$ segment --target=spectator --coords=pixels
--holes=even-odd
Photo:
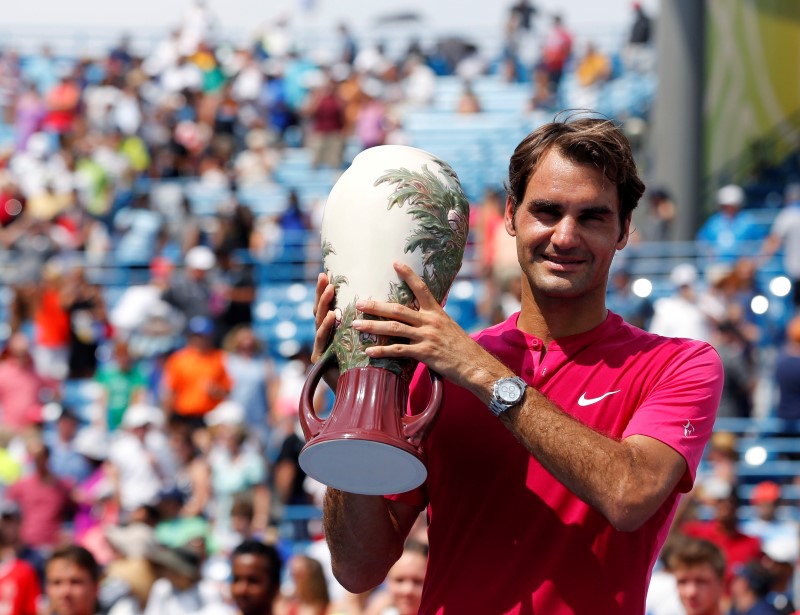
[[[214,498],[212,515],[215,525],[215,532],[219,535],[225,535],[231,529],[231,508],[236,494],[253,491],[253,514],[252,523],[255,530],[264,530],[268,522],[270,502],[265,462],[260,453],[246,446],[248,431],[242,423],[243,413],[240,408],[239,420],[209,421],[214,443],[209,458]]]
[[[211,317],[211,298],[212,292],[209,274],[216,265],[216,258],[211,250],[205,246],[195,246],[188,251],[184,259],[185,270],[184,274],[174,275],[162,295],[162,299],[179,310],[186,318],[188,323],[194,316]]]
[[[653,60],[651,44],[652,36],[652,20],[642,7],[642,2],[633,2],[634,17],[625,51],[625,64],[628,69],[639,72],[647,72],[652,70]]]
[[[686,615],[723,615],[724,579],[726,568],[725,555],[714,543],[704,540],[689,540],[679,543],[669,556],[668,563],[669,568],[676,578],[677,590]]]
[[[745,199],[744,191],[740,186],[731,184],[718,189],[716,196],[718,212],[709,217],[697,233],[696,238],[703,252],[712,259],[724,262],[733,262],[748,251],[753,249],[750,243],[760,239],[758,228],[751,214],[746,211],[742,211]]]
[[[223,245],[217,252],[217,261],[219,268],[218,275],[212,291],[212,306],[215,319],[215,339],[218,344],[222,343],[227,335],[233,330],[238,327],[251,325],[253,320],[252,305],[256,296],[256,283],[252,273],[252,267],[242,263],[240,258],[234,253],[230,245]]]
[[[271,183],[273,171],[278,161],[278,156],[276,152],[271,146],[271,139],[269,133],[262,128],[252,128],[246,136],[246,148],[235,157],[234,166],[237,181],[241,186]]]
[[[158,245],[165,223],[163,215],[159,212],[152,209],[149,196],[145,194],[139,194],[134,197],[130,205],[122,208],[114,215],[113,222],[116,238],[116,247],[115,254],[118,263],[125,266],[147,267],[158,250]]]
[[[148,554],[148,558],[155,567],[158,578],[152,587],[145,610],[143,615],[193,615],[204,612],[202,609],[223,608],[222,596],[215,586],[209,582],[201,579],[201,559],[196,550],[187,547],[173,548],[157,545]]]
[[[213,342],[214,328],[212,321],[204,316],[195,316],[188,321],[188,337],[186,346],[172,354],[165,363],[162,378],[162,404],[171,424],[175,427],[181,426],[193,431],[204,427],[203,416],[216,407],[230,393],[231,381],[224,364],[224,353],[215,347]]]
[[[456,111],[461,114],[469,114],[478,113],[482,110],[479,98],[477,96],[470,82],[465,81],[463,87],[457,106]]]
[[[611,76],[611,64],[609,58],[597,48],[594,43],[588,42],[586,48],[585,53],[578,61],[575,71],[578,84],[585,89],[602,83],[608,80]]]
[[[731,600],[732,606],[728,615],[780,615],[778,611],[767,602],[766,598],[770,590],[773,579],[767,570],[759,562],[751,561],[736,568],[731,586]]]
[[[145,401],[147,380],[141,364],[132,357],[127,342],[120,340],[116,340],[113,347],[112,360],[100,366],[95,376],[95,381],[101,385],[103,390],[101,402],[104,411],[102,420],[107,430],[113,432],[118,429],[122,421],[125,411],[128,407]]]
[[[416,615],[420,608],[423,584],[426,570],[428,549],[427,545],[413,540],[407,540],[404,548],[403,553],[388,573],[386,582],[387,588],[383,596],[374,596],[365,615]]]
[[[670,274],[670,280],[675,288],[675,294],[655,300],[654,313],[649,327],[650,332],[669,337],[684,338],[707,341],[711,340],[712,322],[708,316],[699,306],[696,286],[698,274],[696,268],[691,263],[682,263],[674,268]]]
[[[2,408],[2,421],[5,426],[20,432],[40,421],[43,403],[54,394],[52,388],[36,370],[31,354],[29,340],[25,333],[15,332],[8,340],[0,358],[0,408]]]
[[[204,549],[209,535],[209,523],[205,517],[199,515],[191,516],[183,516],[183,512],[186,501],[185,493],[178,487],[172,485],[162,489],[156,499],[156,507],[158,518],[158,522],[155,528],[155,539],[161,545],[173,548],[178,548],[191,545]]]
[[[649,208],[645,213],[645,217],[639,226],[641,240],[649,242],[658,241],[667,241],[671,239],[671,233],[676,211],[675,205],[669,192],[663,188],[657,188],[648,192]]]
[[[141,506],[155,503],[156,497],[163,485],[165,476],[170,476],[169,469],[163,461],[166,443],[158,428],[163,425],[163,414],[159,408],[143,404],[137,404],[128,408],[124,415],[121,426],[110,448],[109,459],[114,471],[119,500],[123,513],[123,518],[130,515]]]
[[[53,553],[46,564],[46,594],[51,615],[96,615],[98,606],[98,595],[100,579],[100,569],[95,559],[89,551],[79,546],[69,545],[60,548]]]
[[[557,89],[566,66],[572,52],[573,38],[571,34],[565,26],[560,15],[553,15],[551,30],[546,34],[543,45],[541,63],[548,76],[553,88]]]
[[[359,141],[362,150],[385,144],[388,123],[386,107],[382,99],[383,87],[378,80],[371,79],[365,81],[361,90],[360,103],[355,114],[354,123],[354,131]]]
[[[119,506],[113,497],[114,493],[110,466],[105,463],[109,453],[109,443],[104,430],[96,427],[85,427],[75,439],[75,450],[86,459],[90,467],[90,474],[72,490],[72,497],[76,505],[72,534],[75,541],[90,550],[99,562],[106,563],[110,555],[103,534],[104,528],[119,522]]]
[[[73,485],[77,484],[88,478],[92,469],[86,458],[77,451],[75,445],[75,440],[80,424],[80,419],[73,408],[57,404],[52,407],[60,412],[55,419],[55,430],[45,433],[44,440],[49,451],[50,461],[50,467],[54,474]]]
[[[742,524],[742,531],[747,534],[759,538],[763,547],[769,543],[783,542],[790,553],[800,551],[800,527],[796,521],[778,518],[778,511],[781,504],[781,485],[769,480],[761,482],[754,486],[750,496],[750,503],[755,509],[755,515]]]
[[[41,591],[37,570],[28,562],[21,558],[17,550],[17,534],[7,531],[7,525],[10,517],[19,519],[19,509],[9,502],[1,502],[0,507],[0,609],[9,615],[38,615],[37,606]]]
[[[327,611],[330,601],[325,577],[321,564],[316,560],[305,555],[296,555],[289,560],[288,567],[294,586],[293,592],[278,599],[275,609],[275,615],[290,615],[294,613],[305,613],[309,615],[324,615]]]
[[[226,371],[232,376],[232,386],[229,399],[239,404],[244,410],[244,421],[251,433],[257,434],[262,446],[267,446],[269,439],[271,408],[275,406],[279,385],[277,369],[273,361],[265,352],[262,344],[250,325],[242,325],[233,329],[228,335],[224,343]]]
[[[533,20],[539,10],[528,0],[517,0],[509,9],[511,18],[518,29],[527,32],[533,32]]]
[[[175,479],[175,485],[183,496],[183,504],[179,515],[187,518],[198,517],[204,515],[212,499],[211,471],[207,460],[197,447],[188,433],[177,431],[170,434],[170,446],[179,467]]]
[[[49,449],[41,439],[31,438],[27,445],[28,452],[33,462],[34,467],[32,473],[22,478],[7,489],[6,497],[19,505],[21,516],[21,540],[44,554],[62,542],[62,527],[71,517],[73,506],[70,493],[71,485],[66,481],[57,477],[50,469]]]
[[[42,280],[36,300],[34,318],[35,344],[33,348],[33,357],[37,372],[45,377],[60,381],[67,377],[69,369],[70,318],[62,296],[62,288],[64,284],[63,267],[59,262],[49,261],[41,271]]]
[[[231,556],[232,577],[230,590],[233,600],[239,611],[239,615],[273,615],[273,608],[280,589],[282,564],[279,554],[275,548],[255,540],[246,540],[235,548]]]
[[[800,304],[800,183],[792,183],[787,186],[784,193],[784,206],[774,219],[770,232],[762,248],[762,253],[765,258],[771,258],[779,248],[783,248],[782,267],[793,283],[793,303],[796,309]]]
[[[776,410],[776,416],[781,419],[791,421],[798,421],[800,417],[800,316],[796,316],[789,321],[786,327],[786,343],[780,351],[775,363],[773,379],[777,386],[778,400]],[[796,433],[800,429],[796,426],[792,429],[792,433]]]
[[[759,539],[743,533],[739,528],[739,523],[737,515],[739,507],[738,497],[733,486],[720,486],[718,493],[708,494],[712,499],[713,518],[707,521],[689,521],[681,526],[681,531],[688,536],[703,539],[713,543],[719,547],[725,555],[726,567],[726,588],[729,588],[736,567],[759,559],[762,553]]]
[[[312,167],[317,168],[323,166],[338,169],[342,166],[344,145],[344,107],[331,76],[326,74],[322,76],[320,85],[310,93],[304,111],[309,123],[308,145],[312,154]]]
[[[557,106],[557,97],[556,88],[551,81],[550,75],[543,65],[540,64],[534,67],[533,74],[532,95],[528,107],[529,111],[540,110],[549,111],[554,110]]]
[[[88,280],[83,267],[77,267],[67,275],[61,288],[61,302],[69,317],[69,337],[68,378],[73,379],[93,378],[97,367],[97,351],[100,345],[105,339],[108,332],[106,305],[100,286]]]
[[[139,615],[144,609],[152,586],[156,579],[155,572],[147,557],[156,545],[152,527],[142,523],[131,523],[124,526],[114,525],[107,527],[105,531],[107,540],[113,554],[111,561],[105,566],[104,579],[100,594],[101,604],[108,615]]]

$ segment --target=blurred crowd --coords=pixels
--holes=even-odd
[[[311,170],[341,171],[354,151],[386,143],[409,144],[402,122],[406,113],[432,105],[438,75],[458,75],[465,84],[454,112],[479,113],[483,107],[470,82],[487,73],[531,85],[530,109],[557,110],[562,79],[574,79],[587,107],[602,84],[623,70],[652,71],[652,23],[640,4],[634,3],[630,35],[614,56],[587,39],[578,50],[574,35],[558,15],[544,15],[531,2],[520,0],[510,7],[499,56],[487,57],[475,44],[450,38],[428,48],[413,39],[401,52],[362,42],[342,23],[325,53],[298,47],[289,18],[277,19],[246,43],[225,41],[217,18],[202,1],[195,2],[171,35],[141,54],[124,38],[102,57],[64,58],[47,48],[25,57],[0,49],[0,124],[13,127],[14,143],[0,151],[0,257],[8,314],[0,365],[0,611],[17,614],[301,613],[416,614],[426,558],[424,518],[382,589],[355,597],[333,580],[318,517],[323,487],[304,475],[297,461],[304,442],[296,417],[311,350],[300,342],[279,356],[254,327],[254,304],[260,284],[254,264],[272,258],[289,235],[319,229],[321,203],[307,203],[292,189],[280,213],[259,216],[235,197],[239,189],[280,184],[276,171],[289,151],[308,150]],[[631,263],[622,260],[615,270],[609,307],[643,329],[711,341],[722,355],[727,379],[720,416],[740,418],[766,414],[792,420],[800,418],[800,320],[786,318],[778,328],[752,311],[753,299],[766,294],[756,274],[758,266],[782,254],[781,267],[798,289],[800,263],[800,189],[789,184],[781,216],[766,233],[748,216],[743,189],[727,185],[716,194],[719,210],[697,234],[702,257],[672,269],[669,295],[655,300],[634,291]],[[797,544],[796,503],[780,500],[788,480],[761,484],[752,496],[753,520],[739,529],[736,520],[736,445],[718,437],[684,511],[685,533],[720,543],[727,558],[720,597],[735,604],[740,565],[758,561],[772,591],[791,604]],[[490,188],[472,207],[470,257],[481,289],[475,327],[498,322],[519,309],[521,287],[515,246],[503,228],[504,193]],[[677,209],[667,189],[650,189],[631,246],[669,240]],[[150,188],[162,180],[197,181],[199,193],[228,189],[213,215],[199,215],[185,191],[172,209],[154,200]],[[125,288],[112,298],[96,271],[125,272]],[[665,551],[656,579],[668,584],[682,564]],[[319,415],[331,408],[332,392],[321,386],[314,401]],[[84,598],[61,593],[70,574],[79,576]],[[770,365],[767,396],[760,395],[764,364]]]

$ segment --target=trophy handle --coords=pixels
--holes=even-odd
[[[336,357],[334,352],[326,352],[320,359],[311,369],[301,392],[299,417],[301,426],[307,442],[320,433],[325,423],[316,414],[313,405],[314,394],[318,385],[329,362]]]
[[[428,369],[432,385],[432,390],[431,397],[427,406],[422,413],[415,415],[404,415],[402,418],[404,437],[416,446],[419,446],[423,436],[438,414],[443,395],[443,384],[442,377],[435,371]]]

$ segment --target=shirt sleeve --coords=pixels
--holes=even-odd
[[[665,443],[683,456],[687,464],[687,469],[678,486],[680,491],[687,492],[691,489],[706,445],[712,433],[723,385],[723,370],[720,358],[712,346],[701,342],[692,342],[692,348],[684,356],[673,359],[641,406],[636,410],[623,435],[623,439],[635,435],[643,435]]]

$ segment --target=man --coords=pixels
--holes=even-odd
[[[100,569],[91,553],[82,547],[70,545],[57,549],[49,559],[46,566],[46,592],[51,615],[93,615],[97,612]]]
[[[428,506],[430,556],[420,612],[487,613],[513,612],[570,613],[643,613],[648,577],[682,494],[690,490],[703,449],[710,435],[721,388],[721,366],[713,348],[702,342],[661,338],[629,326],[604,306],[611,259],[627,244],[631,213],[643,191],[626,138],[610,121],[584,118],[544,125],[523,140],[511,158],[504,225],[515,239],[523,279],[522,312],[472,338],[447,316],[420,279],[405,265],[395,264],[396,273],[412,288],[420,311],[377,301],[360,301],[356,309],[388,320],[357,319],[352,326],[361,333],[406,338],[409,343],[367,348],[369,358],[403,357],[419,361],[445,378],[444,404],[424,444],[429,478],[414,492],[387,497],[359,496],[328,488],[325,504],[325,529],[337,578],[356,594],[380,583],[402,551],[404,541],[419,512]],[[336,320],[329,308],[335,290],[321,274],[318,285],[318,330],[314,355],[318,359]],[[410,398],[415,409],[427,394],[424,370],[418,370]]]
[[[7,615],[37,615],[37,604],[41,591],[36,569],[21,557],[17,550],[18,540],[18,534],[8,529],[18,518],[19,512],[13,503],[0,501],[0,613]]]
[[[766,598],[772,586],[773,578],[765,568],[756,561],[737,567],[731,587],[731,597],[732,607],[728,615],[779,615],[779,611],[769,604]]]
[[[127,409],[122,420],[121,429],[116,434],[109,452],[108,458],[116,480],[120,505],[124,515],[130,516],[141,506],[154,504],[168,477],[174,476],[174,468],[168,453],[168,444],[160,428],[163,423],[163,414],[159,408],[145,404],[135,404]]]
[[[798,540],[800,536],[800,528],[798,522],[793,520],[779,517],[779,508],[781,504],[781,486],[770,480],[758,483],[753,489],[750,495],[750,502],[756,513],[742,524],[742,530],[745,534],[758,538],[763,546],[773,541],[785,541],[787,548],[797,552],[800,547]]]
[[[184,261],[185,271],[172,276],[169,286],[163,292],[162,299],[177,309],[186,317],[187,321],[196,316],[211,317],[211,283],[209,277],[216,264],[216,258],[210,248],[203,246],[195,246],[187,251]]]
[[[681,526],[681,531],[688,536],[710,541],[719,547],[723,551],[727,563],[726,580],[726,588],[730,584],[736,567],[761,558],[761,541],[756,537],[740,532],[738,517],[739,500],[735,489],[731,484],[720,483],[713,488],[706,489],[708,498],[713,508],[713,518],[705,521],[688,521]]]
[[[215,346],[213,341],[214,329],[213,323],[208,317],[196,316],[188,321],[188,337],[186,347],[175,352],[166,361],[162,375],[163,407],[173,426],[184,426],[193,431],[204,427],[203,416],[215,408],[227,397],[232,385],[224,364],[224,353]]]
[[[713,544],[704,540],[690,539],[680,543],[668,557],[668,565],[675,577],[679,596],[687,615],[722,615],[722,602],[724,591],[725,557],[721,550]]]
[[[750,244],[762,238],[758,228],[750,212],[742,211],[745,201],[745,192],[740,186],[732,184],[720,188],[716,195],[718,212],[710,216],[697,233],[696,239],[706,255],[713,259],[724,262],[732,262],[747,253],[748,249],[755,249]]]
[[[241,615],[273,615],[273,605],[280,589],[282,563],[279,555],[275,548],[255,540],[250,539],[245,541],[233,550],[231,559],[232,571],[231,595]]]
[[[78,452],[75,447],[75,438],[81,425],[80,417],[76,414],[75,410],[60,403],[59,413],[55,421],[55,429],[44,434],[44,440],[50,453],[50,468],[56,476],[74,485],[81,483],[91,474],[92,469],[87,459]]]
[[[53,473],[50,466],[50,456],[48,448],[42,440],[34,437],[27,445],[28,453],[32,460],[34,468],[32,473],[11,485],[6,492],[6,497],[18,505],[21,512],[21,537],[24,543],[43,553],[47,553],[62,540],[62,524],[69,520],[73,511],[73,502],[71,498],[71,485]]]
[[[770,232],[762,248],[762,259],[769,260],[782,246],[783,250],[782,265],[784,270],[793,282],[793,303],[795,307],[800,306],[800,183],[790,183],[784,191],[784,206],[774,219]]]

